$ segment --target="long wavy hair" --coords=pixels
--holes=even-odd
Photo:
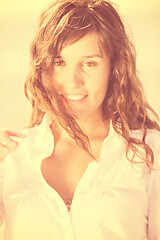
[[[141,157],[143,163],[147,163],[151,170],[154,162],[154,157],[152,149],[145,143],[145,137],[148,129],[155,129],[160,130],[156,114],[146,101],[143,92],[142,85],[137,75],[135,49],[128,37],[126,33],[124,25],[117,11],[109,1],[101,0],[60,0],[55,2],[45,11],[41,14],[38,30],[32,43],[31,48],[31,64],[29,73],[25,85],[25,91],[26,95],[31,102],[33,109],[31,117],[30,127],[40,124],[46,111],[52,117],[56,116],[59,123],[76,142],[79,147],[80,147],[93,157],[88,137],[83,132],[73,117],[67,111],[64,103],[61,97],[58,93],[54,81],[54,76],[51,77],[51,72],[53,68],[53,63],[55,58],[62,48],[79,40],[90,31],[94,31],[98,34],[100,43],[103,49],[110,55],[111,63],[111,73],[108,90],[103,105],[104,117],[111,119],[115,131],[123,137],[126,143],[126,154],[129,161],[134,162],[134,156],[137,155]],[[143,131],[143,139],[137,139],[131,136],[131,131],[139,129]],[[145,156],[140,153],[139,149],[145,150]],[[129,158],[130,149],[134,154]]]

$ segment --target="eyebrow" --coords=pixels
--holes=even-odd
[[[93,55],[82,56],[82,58],[95,58],[93,57],[103,58],[103,55],[97,54],[91,54]]]
[[[95,58],[93,57],[103,58],[103,55],[97,54],[93,54],[91,55],[81,56],[81,58]],[[60,59],[64,57],[62,56],[58,55],[60,56],[58,56],[54,57]]]

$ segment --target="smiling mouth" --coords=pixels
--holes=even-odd
[[[79,101],[87,97],[89,95],[79,94],[64,94],[66,95],[61,95],[66,99],[72,101]]]

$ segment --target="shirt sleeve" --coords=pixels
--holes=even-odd
[[[151,172],[150,175],[148,187],[148,238],[146,239],[151,240],[159,240],[160,238],[160,134],[158,134],[158,139],[157,137],[155,142],[154,140],[154,144],[151,144],[151,147],[154,153],[154,162],[155,160],[154,168]]]
[[[3,201],[2,195],[3,191],[3,185],[4,181],[5,167],[6,165],[4,159],[1,163],[0,161],[0,226],[3,224],[5,213]]]

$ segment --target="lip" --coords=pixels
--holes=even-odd
[[[83,94],[61,94],[61,95],[67,103],[78,104],[79,103],[83,103],[81,102],[85,101],[88,96],[89,95]]]

